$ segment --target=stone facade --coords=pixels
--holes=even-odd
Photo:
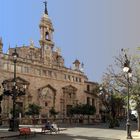
[[[49,17],[47,12],[45,12],[42,17],[39,25],[41,37],[39,41],[40,43],[40,47],[36,47],[32,40],[29,46],[16,46],[16,50],[19,55],[16,66],[16,78],[17,76],[16,82],[22,83],[27,86],[26,91],[26,95],[19,97],[16,101],[18,105],[22,108],[23,112],[26,112],[29,104],[34,103],[42,107],[40,115],[45,115],[50,116],[49,111],[53,106],[58,113],[59,111],[58,117],[62,118],[68,116],[68,112],[71,107],[77,104],[86,104],[88,103],[96,107],[96,116],[99,116],[99,100],[97,94],[93,92],[98,84],[93,82],[89,82],[87,77],[83,71],[83,64],[81,64],[79,60],[75,60],[73,69],[67,68],[64,64],[64,60],[62,56],[59,48],[55,48],[55,45],[53,41],[53,33],[54,31],[52,23]],[[15,48],[9,48],[8,54],[3,54],[3,46],[2,39],[0,39],[0,83],[6,80],[9,80],[13,78],[14,66],[12,55]],[[11,97],[4,96],[1,104],[2,108],[2,117],[9,117],[9,114],[12,107],[12,102]],[[3,93],[3,89],[1,84],[1,94]]]

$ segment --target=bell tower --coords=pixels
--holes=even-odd
[[[48,15],[47,4],[46,0],[44,3],[45,7],[44,13],[41,19],[39,27],[40,27],[40,31],[41,37],[39,41],[41,48],[41,57],[44,63],[46,63],[50,64],[52,60],[51,61],[52,57],[52,51],[54,46],[53,37],[53,33],[54,31],[52,23]]]

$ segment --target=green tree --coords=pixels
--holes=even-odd
[[[92,106],[87,104],[83,104],[81,108],[81,114],[83,115],[87,115],[88,117],[88,124],[90,120],[90,115],[94,115],[96,113],[96,109],[95,106]]]
[[[35,117],[35,115],[39,115],[40,113],[41,107],[33,103],[34,104],[29,104],[28,111],[24,114],[29,115],[30,115],[34,118],[33,119],[32,121],[34,122],[31,123],[36,124]]]
[[[133,99],[134,104],[133,105],[135,106],[131,106],[136,110],[137,110],[138,116],[138,131],[140,131],[140,84],[135,84],[132,89],[132,93],[133,93],[131,97],[132,101]]]
[[[28,111],[27,110],[26,115],[32,115],[33,116],[41,114],[40,113],[41,107],[33,103],[34,104],[29,104]]]
[[[136,109],[140,112],[139,109],[140,108],[139,104],[140,96],[139,90],[140,84],[139,86],[140,72],[140,67],[139,65],[140,55],[131,54],[129,53],[128,55],[128,51],[124,50],[123,50],[122,54],[121,54],[117,57],[115,57],[115,62],[113,66],[111,64],[108,68],[106,73],[104,74],[103,79],[103,84],[110,93],[111,89],[115,94],[121,94],[124,99],[128,98],[127,97],[128,88],[128,83],[129,84],[129,87],[130,96],[130,100],[134,100],[136,104]],[[129,77],[129,83],[128,80],[127,74],[123,72],[123,68],[125,63],[126,57],[125,58],[126,54],[129,61],[130,59],[130,67],[132,71],[133,75],[131,79]],[[139,118],[138,125],[138,129],[140,132],[140,117]],[[140,113],[139,112],[138,115],[139,117],[140,115]],[[127,55],[126,53],[127,51]]]
[[[133,66],[133,78],[131,92],[132,93],[131,96],[132,101],[135,102],[135,107],[133,107],[137,110],[138,114],[138,131],[140,131],[140,53],[139,55],[140,49],[138,48],[135,54],[134,56],[133,54],[133,61],[134,59]]]
[[[21,113],[22,115],[23,112],[21,108],[16,106],[15,111],[15,117],[18,118],[19,117],[19,113]],[[10,113],[12,114],[13,113],[13,109],[11,109]]]
[[[90,119],[90,115],[94,115],[96,113],[96,109],[95,106],[93,106],[86,104],[79,104],[75,106],[70,109],[70,113],[72,116],[75,115],[84,115],[82,116],[88,115],[88,123]]]
[[[100,96],[99,96],[103,106],[104,106],[104,110],[101,110],[101,113],[103,113],[102,116],[103,122],[107,121],[105,120],[108,119],[109,123],[109,127],[112,128],[116,126],[119,126],[118,119],[120,113],[121,115],[121,109],[122,111],[124,104],[125,106],[124,96],[118,93],[112,91],[112,88],[109,87],[103,87],[103,84],[100,92]],[[109,90],[107,89],[109,88]]]
[[[53,106],[49,111],[51,115],[52,116],[53,116],[54,121],[56,118],[56,116],[58,113]]]

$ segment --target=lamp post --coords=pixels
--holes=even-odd
[[[17,51],[16,53],[16,48],[13,53],[12,53],[14,65],[14,78],[11,80],[7,80],[3,81],[2,85],[3,85],[4,90],[3,92],[3,96],[10,96],[12,97],[13,105],[12,115],[12,119],[10,119],[9,126],[9,131],[18,131],[19,125],[16,114],[16,101],[17,97],[24,95],[25,95],[26,85],[27,84],[19,83],[21,84],[17,83],[16,78],[16,66],[18,55]]]
[[[127,77],[126,76],[127,80],[127,120],[126,125],[127,135],[127,139],[132,139],[131,132],[130,117],[130,107],[129,103],[130,93],[129,95],[130,87],[130,79],[132,76],[132,69],[130,67],[130,60],[129,62],[128,58],[126,54],[124,55],[125,59],[123,70],[124,73],[126,73]]]
[[[16,66],[18,55],[16,51],[16,48],[13,53],[12,53],[14,65],[14,76],[13,83],[14,81],[13,90],[13,97],[12,95],[13,103],[13,113],[12,111],[13,115],[12,113],[12,119],[10,123],[11,123],[11,130],[13,131],[17,131],[18,127],[18,123],[15,115],[16,103],[16,93],[17,95],[16,90],[16,85],[17,87],[16,82]]]

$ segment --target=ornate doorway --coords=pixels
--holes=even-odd
[[[41,115],[46,116],[46,114],[49,118],[49,111],[53,106],[55,109],[55,101],[56,95],[56,91],[52,86],[48,84],[48,85],[45,86],[37,90],[39,90],[39,104],[42,108]]]
[[[77,88],[73,87],[75,86],[69,85],[62,88],[63,89],[63,93],[62,94],[60,104],[61,102],[60,107],[60,109],[62,113],[62,116],[65,117],[69,117],[70,113],[70,109],[72,108],[73,105],[74,107],[75,103],[76,105],[78,101],[76,96]]]

